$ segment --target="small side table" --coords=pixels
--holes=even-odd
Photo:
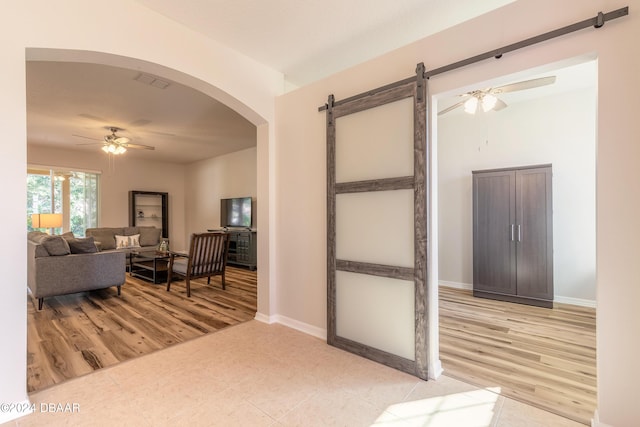
[[[130,275],[136,277],[158,284],[166,282],[167,278],[168,263],[169,257],[169,252],[160,252],[154,249],[152,250],[134,250],[129,253],[129,271]]]

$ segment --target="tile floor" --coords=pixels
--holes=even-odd
[[[268,325],[255,321],[245,323],[145,356],[125,362],[35,393],[30,398],[36,409],[34,413],[2,425],[7,426],[303,426],[457,426],[582,426],[572,421],[500,396],[491,390],[480,389],[443,375],[438,380],[427,382],[326,345],[324,341],[280,325]],[[71,412],[54,412],[65,408]]]

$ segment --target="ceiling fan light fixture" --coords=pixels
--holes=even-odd
[[[463,106],[465,111],[470,114],[475,114],[478,108],[478,104],[482,104],[483,111],[487,112],[491,110],[499,111],[507,107],[507,104],[501,99],[495,96],[496,94],[500,95],[504,93],[513,92],[535,88],[552,84],[556,82],[556,76],[549,76],[538,78],[507,84],[502,86],[485,89],[480,89],[467,92],[458,96],[467,97],[466,99],[455,103],[439,112],[438,116]]]
[[[113,133],[110,135],[106,135],[104,138],[104,144],[102,148],[103,151],[108,154],[117,155],[124,154],[127,150],[127,145],[130,141],[130,138],[126,137],[118,136],[117,137],[116,132],[121,129],[114,127],[108,129]]]
[[[113,127],[108,127],[112,134],[105,135],[101,141],[102,146],[100,147],[102,151],[109,155],[120,155],[126,153],[129,148],[136,149],[154,150],[156,147],[142,144],[130,144],[131,138],[124,136],[119,136],[115,133],[124,129]],[[73,135],[79,137],[91,139],[96,139],[94,138],[86,137],[81,135]],[[91,145],[89,144],[77,144],[80,145]]]
[[[496,105],[497,101],[497,97],[496,97],[490,93],[488,93],[483,96],[482,101],[482,107],[484,112],[487,112],[493,109]]]
[[[120,145],[112,142],[106,144],[101,148],[105,153],[110,154],[116,155],[123,154],[127,151],[125,146]]]
[[[475,114],[476,111],[478,106],[478,98],[475,96],[471,96],[464,104],[464,111],[467,113],[471,114]]]

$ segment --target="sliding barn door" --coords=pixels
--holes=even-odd
[[[328,342],[332,345],[427,379],[426,247],[427,229],[425,95],[424,83],[420,66],[416,77],[342,102],[334,102],[331,96],[327,105],[328,205]]]

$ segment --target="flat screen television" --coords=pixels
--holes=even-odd
[[[239,198],[221,199],[220,223],[221,227],[246,227],[250,228],[252,225],[252,197],[241,197]]]

